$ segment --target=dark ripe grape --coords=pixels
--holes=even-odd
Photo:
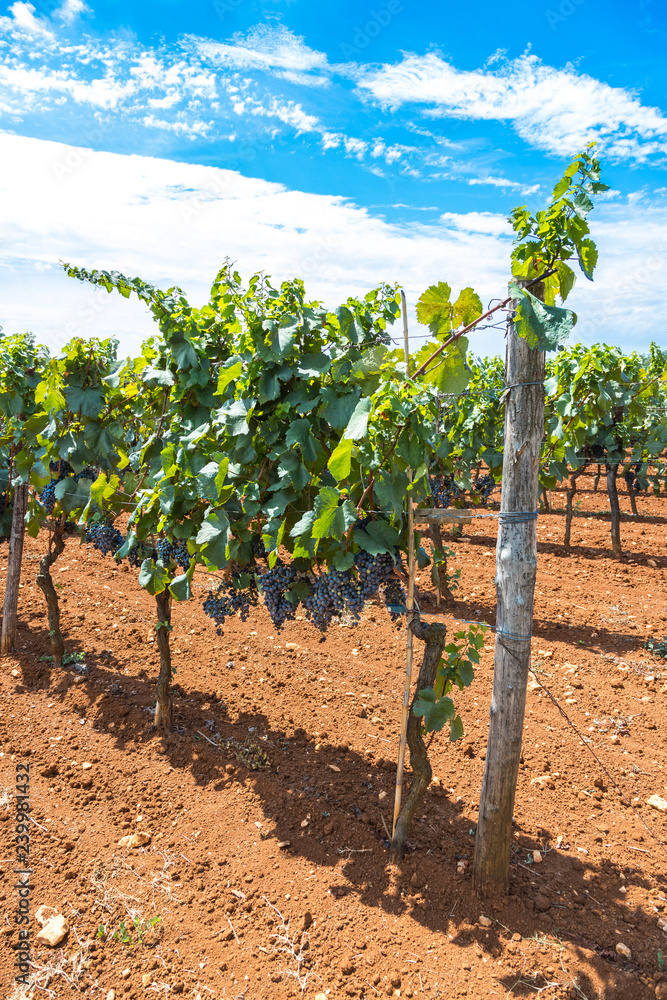
[[[280,630],[286,621],[294,619],[296,614],[296,606],[287,600],[285,595],[290,586],[298,580],[298,573],[290,566],[285,566],[279,559],[274,567],[260,577],[260,584],[268,612],[275,627]]]
[[[170,560],[182,567],[186,571],[190,566],[192,558],[187,548],[187,544],[183,541],[170,541],[167,539],[160,539],[156,546],[158,557],[166,566]]]
[[[39,498],[40,502],[48,515],[52,514],[56,502],[55,489],[58,481],[52,479],[44,488],[41,493]]]
[[[494,478],[490,475],[486,475],[481,477],[477,476],[474,483],[474,491],[480,495],[481,498],[485,503],[497,487],[497,484]]]
[[[265,559],[267,556],[266,548],[261,536],[254,536],[252,542],[252,550],[254,559]]]
[[[92,525],[86,529],[85,536],[85,541],[92,544],[96,548],[105,556],[116,551],[123,544],[123,537],[119,530],[115,528],[111,522],[104,522],[106,523]]]
[[[142,542],[137,542],[129,551],[127,556],[129,564],[135,568],[140,568],[144,560],[148,558],[157,559],[157,551],[151,546],[149,546]]]
[[[74,472],[73,468],[64,460],[54,460],[49,463],[49,470],[53,475],[57,477],[56,481],[59,481],[64,478],[73,474]]]
[[[434,506],[440,508],[447,508],[451,506],[453,500],[459,500],[463,497],[464,493],[463,489],[454,481],[452,475],[435,475],[429,477],[432,498],[434,502]]]
[[[400,553],[396,556],[386,553],[374,555],[363,550],[355,555],[353,568],[342,571],[332,568],[312,576],[309,580],[311,591],[303,602],[306,614],[321,632],[326,631],[332,620],[346,614],[358,623],[364,605],[378,595],[381,589],[391,585],[395,578],[395,566],[400,563]],[[358,522],[356,527],[363,528],[371,519],[366,517],[362,522]]]
[[[394,577],[384,588],[384,597],[387,608],[392,620],[396,621],[400,621],[406,610],[406,593],[398,578]]]
[[[251,605],[257,605],[258,589],[254,576],[248,574],[234,573],[229,584],[222,584],[216,592],[210,592],[203,604],[203,611],[215,621],[217,635],[223,635],[222,629],[228,616],[239,614],[242,621],[247,620]]]
[[[88,468],[79,473],[74,476],[74,482],[78,482],[81,480],[87,480],[92,482],[96,480],[97,474],[92,468]]]

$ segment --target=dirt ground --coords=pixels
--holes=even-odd
[[[44,538],[26,542],[17,654],[0,660],[0,992],[3,998],[88,996],[105,1000],[180,996],[193,998],[382,997],[525,997],[636,1000],[667,997],[667,976],[660,976],[667,947],[667,813],[646,804],[653,794],[667,799],[667,746],[664,723],[667,661],[650,656],[642,643],[667,636],[667,497],[638,497],[639,518],[623,517],[624,560],[611,559],[607,497],[582,481],[569,555],[562,549],[564,493],[553,491],[554,514],[541,514],[532,666],[586,741],[581,740],[535,680],[530,682],[516,810],[509,896],[481,903],[472,891],[471,870],[477,807],[484,762],[493,662],[492,632],[474,684],[457,698],[466,733],[456,745],[436,736],[430,751],[435,776],[413,828],[405,863],[390,866],[384,822],[391,825],[405,657],[405,630],[396,631],[382,607],[369,607],[360,626],[334,625],[325,643],[304,619],[276,632],[262,607],[245,623],[233,619],[221,638],[197,601],[174,607],[171,641],[176,667],[176,733],[166,737],[151,725],[157,657],[154,601],[139,588],[135,573],[70,540],[53,573],[60,590],[67,649],[84,655],[56,673],[42,659],[49,651],[45,606],[34,579]],[[462,573],[455,609],[442,615],[453,630],[456,618],[494,621],[495,520],[476,520],[453,545]],[[32,990],[14,987],[18,891],[14,888],[15,770],[19,763],[30,767]],[[35,911],[45,903],[66,917],[70,930],[62,946],[52,949],[36,945]],[[118,847],[119,839],[138,830],[151,833],[145,847]],[[425,570],[420,585],[425,613],[436,613]],[[586,747],[594,751],[626,796],[626,801]]]

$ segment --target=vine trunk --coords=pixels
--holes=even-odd
[[[410,760],[413,776],[409,791],[402,805],[396,824],[391,846],[391,857],[400,859],[404,857],[408,833],[415,813],[431,781],[432,771],[421,732],[422,720],[414,714],[413,708],[420,691],[425,688],[432,688],[435,682],[437,670],[446,641],[446,626],[440,623],[427,624],[419,619],[414,619],[409,626],[415,636],[425,642],[424,654],[410,710],[407,729],[407,741],[410,752]]]
[[[49,540],[49,549],[40,561],[36,582],[44,594],[47,604],[49,633],[53,658],[53,666],[56,670],[61,666],[65,650],[64,643],[60,628],[60,612],[58,598],[50,572],[52,566],[65,549],[65,543],[63,535],[64,527],[59,525],[51,534]]]

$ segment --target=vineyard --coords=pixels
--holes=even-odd
[[[416,309],[432,340],[412,353],[405,298],[389,284],[331,310],[309,300],[298,278],[275,287],[263,273],[244,280],[229,262],[220,269],[204,307],[136,278],[64,264],[68,276],[146,303],[157,327],[136,358],[120,358],[116,342],[75,339],[54,356],[28,333],[0,337],[0,536],[7,541],[2,629],[3,761],[30,761],[34,800],[21,828],[44,900],[68,918],[68,937],[33,961],[12,996],[102,996],[434,996],[663,997],[665,824],[661,808],[643,808],[650,794],[664,802],[667,761],[658,708],[665,691],[664,525],[667,478],[667,351],[654,343],[646,354],[568,343],[577,317],[563,305],[578,275],[592,281],[598,255],[586,219],[604,183],[590,148],[568,166],[544,212],[516,208],[508,296],[485,307],[472,286],[454,294],[445,280],[424,290]],[[475,331],[500,322],[499,358],[478,358],[468,345]],[[13,981],[10,890],[3,890],[2,971]],[[11,818],[12,784],[3,772],[2,820]],[[414,677],[413,652],[424,654]]]

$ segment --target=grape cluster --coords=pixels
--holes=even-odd
[[[127,558],[130,565],[135,568],[140,568],[144,560],[148,558],[157,559],[157,551],[151,546],[147,546],[142,542],[138,542],[130,548]]]
[[[477,476],[474,483],[474,489],[476,493],[480,495],[483,501],[486,502],[494,491],[497,489],[497,484],[493,476],[487,474],[483,476]]]
[[[260,584],[268,612],[275,627],[280,630],[285,622],[294,619],[296,614],[296,606],[286,599],[285,594],[291,585],[297,581],[298,577],[297,571],[292,566],[285,566],[279,559],[275,566],[260,577]]]
[[[310,580],[310,594],[302,601],[306,614],[323,633],[335,618],[347,613],[357,623],[365,604],[383,590],[385,602],[393,618],[398,617],[405,605],[405,595],[399,581],[394,572],[398,558],[386,553],[374,555],[362,550],[355,556],[353,569],[342,571],[333,568],[319,574]],[[390,608],[400,606],[402,610],[397,614]]]
[[[56,501],[55,490],[57,485],[64,479],[71,478],[73,483],[77,483],[81,480],[95,481],[96,477],[94,470],[90,468],[84,469],[81,473],[75,474],[71,466],[65,461],[53,461],[49,463],[49,468],[52,474],[56,474],[56,478],[52,478],[42,491],[39,498],[40,502],[48,515],[52,514]]]
[[[204,612],[215,621],[217,634],[222,635],[226,618],[239,613],[242,621],[247,620],[251,605],[257,604],[258,590],[254,576],[246,577],[246,580],[242,580],[241,574],[236,573],[229,584],[222,584],[216,592],[210,592],[204,602],[203,607]]]
[[[167,539],[160,539],[156,545],[158,557],[166,566],[171,560],[187,571],[190,566],[192,558],[187,548],[187,544],[183,541],[170,541]]]
[[[630,491],[631,489],[634,493],[638,493],[642,491],[642,486],[639,481],[638,474],[641,468],[641,463],[637,463],[627,470],[624,475],[625,480]]]
[[[435,508],[447,508],[452,505],[452,501],[461,500],[464,490],[456,483],[451,475],[435,475],[429,477],[430,489]]]
[[[105,556],[116,551],[123,544],[123,537],[119,530],[115,528],[112,522],[105,522],[100,524],[96,524],[86,529],[85,536],[85,541],[92,544]]]

